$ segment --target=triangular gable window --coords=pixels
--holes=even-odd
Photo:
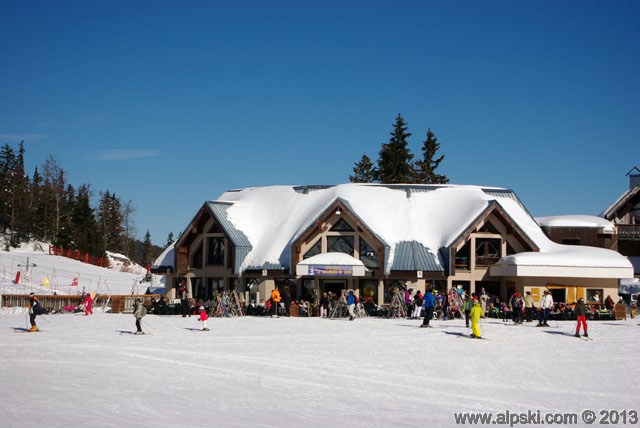
[[[354,230],[342,217],[331,229],[331,231],[349,232],[353,232]]]
[[[316,244],[312,247],[304,254],[303,259],[307,259],[312,257],[321,253],[321,239],[319,239]]]
[[[208,232],[209,234],[222,233],[222,231],[216,222],[211,227]]]
[[[477,231],[480,232],[495,234],[499,234],[498,230],[493,225],[493,224],[487,221],[487,222],[483,223],[485,224]]]

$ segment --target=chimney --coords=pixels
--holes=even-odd
[[[629,176],[629,189],[631,189],[638,185],[640,185],[640,169],[637,168],[639,167],[634,167],[625,175]]]

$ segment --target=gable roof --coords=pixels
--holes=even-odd
[[[622,218],[630,208],[630,207],[640,203],[640,186],[635,186],[624,193],[611,205],[602,212],[599,216],[613,222],[616,218]]]

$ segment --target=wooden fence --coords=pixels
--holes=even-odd
[[[143,295],[97,295],[92,306],[96,307],[109,306],[112,313],[132,313],[137,298],[143,299],[145,306],[150,307],[152,298],[158,299],[164,295],[156,294],[147,294]],[[83,300],[81,295],[37,295],[40,305],[45,308],[58,312],[70,307],[75,307],[81,304]],[[2,307],[29,307],[30,296],[23,294],[2,294]]]

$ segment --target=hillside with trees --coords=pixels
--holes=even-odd
[[[143,266],[151,262],[163,249],[152,244],[150,232],[147,230],[143,243],[135,238],[136,229],[134,220],[135,208],[132,201],[124,201],[109,190],[99,192],[96,196],[88,183],[75,187],[67,181],[67,173],[55,157],[51,154],[40,167],[36,167],[30,177],[25,170],[25,142],[21,142],[17,149],[5,143],[0,151],[0,223],[5,240],[5,250],[30,240],[49,242],[57,247],[85,252],[93,256],[102,256],[107,251],[123,254]],[[97,202],[92,204],[95,195]]]

